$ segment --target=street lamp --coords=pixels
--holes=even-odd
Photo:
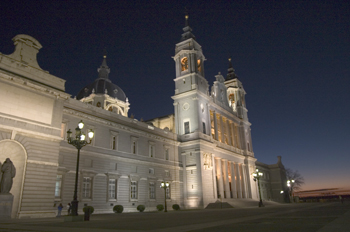
[[[295,182],[295,180],[293,179],[291,180],[287,180],[287,186],[289,189],[289,193],[290,201],[293,202],[294,202],[294,200],[292,196],[293,196],[293,189]]]
[[[252,173],[253,177],[254,177],[254,181],[258,180],[258,184],[259,196],[260,201],[259,202],[259,207],[264,207],[261,196],[260,184],[260,180],[259,180],[263,175],[263,174],[261,171],[260,173],[258,169],[256,169],[256,172]]]
[[[164,195],[165,199],[165,208],[164,212],[167,212],[167,201],[166,203],[167,196],[166,191],[169,187],[169,182],[163,182],[165,181],[161,182],[161,186],[160,187],[164,189],[165,197]]]
[[[89,130],[88,135],[89,141],[85,140],[86,136],[82,131],[84,124],[81,120],[78,124],[77,128],[75,130],[75,138],[72,138],[71,135],[72,133],[70,129],[67,132],[67,142],[77,148],[77,158],[76,169],[75,186],[73,200],[71,203],[72,205],[72,216],[77,216],[78,214],[78,208],[77,191],[78,177],[79,167],[80,149],[88,144],[91,144],[94,133],[91,129]]]

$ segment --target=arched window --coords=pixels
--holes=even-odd
[[[189,70],[188,69],[188,61],[187,57],[185,57],[181,59],[181,71]]]
[[[198,72],[201,73],[201,60],[199,59],[198,58],[197,63]]]

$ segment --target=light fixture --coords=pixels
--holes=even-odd
[[[84,125],[83,121],[81,120],[78,124],[79,129],[83,129]]]

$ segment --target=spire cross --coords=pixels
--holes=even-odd
[[[188,26],[188,19],[189,17],[187,8],[185,6],[185,18],[186,22],[185,20],[185,26]]]

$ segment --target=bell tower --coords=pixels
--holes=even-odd
[[[180,135],[192,133],[196,131],[200,131],[203,133],[208,134],[207,104],[209,99],[208,91],[209,87],[208,83],[204,76],[204,64],[205,58],[203,54],[202,49],[195,39],[188,21],[189,16],[186,13],[185,20],[185,26],[183,29],[184,33],[183,33],[179,43],[176,44],[174,57],[176,73],[175,84],[175,95],[173,96],[175,109],[175,119],[176,133],[180,134]]]

